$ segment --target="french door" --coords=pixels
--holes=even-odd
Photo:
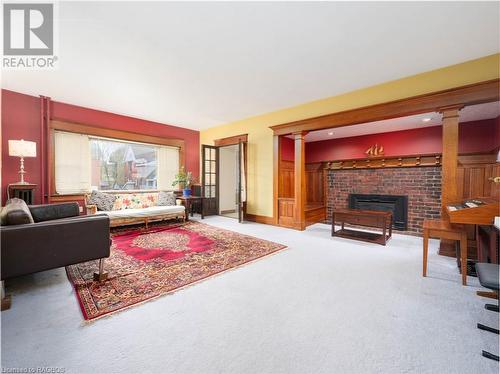
[[[204,199],[203,204],[203,211],[205,216],[219,214],[219,146],[202,145],[202,195]],[[245,220],[244,214],[246,210],[246,151],[247,142],[238,142],[238,147],[236,167],[236,173],[237,177],[236,184],[236,203],[239,223]]]
[[[202,145],[202,195],[204,199],[203,202],[203,212],[205,216],[219,214],[218,183],[219,183],[218,172],[218,154],[219,152],[218,147],[206,145]]]

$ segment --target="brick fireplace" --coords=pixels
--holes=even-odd
[[[415,167],[393,168],[334,170],[328,170],[327,179],[328,186],[327,195],[327,221],[331,224],[332,209],[337,208],[349,208],[349,194],[408,195],[408,229],[400,233],[421,234],[422,230],[422,221],[427,218],[431,219],[440,217],[441,203],[441,166],[431,166],[429,167]]]

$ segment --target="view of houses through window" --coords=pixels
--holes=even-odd
[[[91,184],[93,189],[104,190],[144,190],[157,188],[157,147],[150,145],[110,140],[98,138],[90,138],[91,154]]]

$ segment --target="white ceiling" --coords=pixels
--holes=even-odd
[[[312,132],[306,135],[305,142],[311,142],[339,138],[343,138],[363,135],[389,132],[419,128],[437,126],[441,125],[442,114],[434,113],[428,113],[386,120],[378,121],[333,129],[327,129]],[[493,103],[480,104],[466,107],[460,111],[460,122],[465,122],[482,120],[495,118],[500,115],[500,102],[491,102]],[[430,121],[423,121],[423,119],[430,119]]]
[[[2,87],[29,94],[50,96],[54,100],[195,129],[201,129],[315,100],[499,52],[499,3],[455,2],[307,2],[216,2],[60,2],[59,69],[55,71],[4,71]]]

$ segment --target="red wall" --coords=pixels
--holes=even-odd
[[[500,117],[497,117],[495,121],[495,144],[497,149],[500,148]]]
[[[366,150],[374,144],[384,145],[384,155],[389,156],[398,156],[437,153],[442,153],[442,126],[431,127],[384,133],[328,140],[306,143],[306,163],[334,160],[364,158]],[[460,123],[459,142],[459,153],[465,153],[485,152],[495,150],[500,144],[496,138],[498,130],[498,119]]]
[[[92,125],[98,127],[129,131],[161,137],[171,137],[185,140],[185,159],[186,169],[193,172],[194,176],[199,177],[199,132],[187,129],[91,109],[53,101],[50,108],[51,118],[55,119]],[[8,156],[8,139],[22,139],[35,141],[37,145],[37,155],[40,154],[40,98],[2,89],[2,179],[1,183],[2,191],[2,202],[6,197],[6,185],[18,181],[19,158]],[[40,158],[25,159],[26,179],[30,182],[40,184],[41,177],[40,172]],[[36,203],[41,201],[39,189],[36,195]]]
[[[281,159],[287,161],[294,161],[294,140],[286,137],[281,136],[280,139],[281,145],[280,143],[281,149]]]
[[[19,158],[8,156],[8,140],[17,140],[22,139],[37,142],[37,155],[40,155],[40,99],[36,97],[20,94],[5,90],[2,90],[2,171],[1,176],[2,202],[6,202],[7,184],[19,181]],[[30,182],[39,185],[41,181],[40,168],[40,158],[25,158],[25,169],[27,172],[25,179]],[[39,191],[35,191],[36,195],[36,203],[40,203],[40,198]]]

